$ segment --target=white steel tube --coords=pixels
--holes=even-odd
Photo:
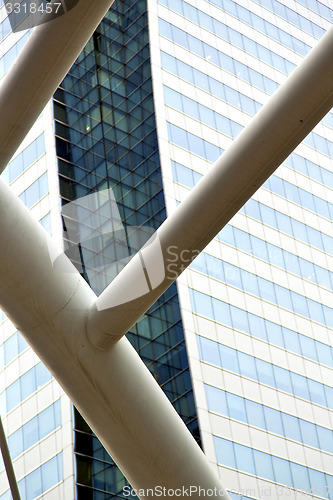
[[[0,83],[0,173],[4,170],[13,155],[37,118],[44,108],[78,56],[114,0],[80,0],[73,9],[61,16],[46,23],[36,27],[10,70]]]
[[[45,230],[33,219],[27,209],[0,178],[0,223],[1,227],[0,250],[0,304],[4,311],[56,378],[135,489],[142,490],[158,487],[172,489],[192,488],[192,497],[196,498],[195,489],[216,490],[215,498],[230,499],[205,456],[157,383],[126,338],[122,339],[107,351],[98,350],[88,342],[85,332],[86,313],[96,297],[92,290],[76,270],[72,267],[72,272],[61,272],[52,264],[59,254]],[[138,496],[143,499],[147,496],[142,491]],[[148,498],[160,496],[148,494]],[[63,256],[70,267],[70,262]]]
[[[333,106],[333,29],[332,27],[281,87],[277,91],[193,190],[187,198],[167,220],[160,227],[154,238],[159,240],[160,245],[153,244],[139,257],[133,259],[92,305],[87,320],[87,332],[90,341],[99,348],[106,348],[127,332],[145,312],[223,227]],[[182,257],[186,251],[186,262]],[[129,299],[124,300],[127,292]],[[163,259],[159,254],[162,249]],[[173,255],[168,251],[172,248]]]

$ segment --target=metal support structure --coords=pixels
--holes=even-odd
[[[30,212],[0,178],[0,217],[2,237],[0,241],[0,302],[4,311],[55,377],[121,469],[134,488],[144,490],[160,486],[169,489],[195,488],[216,489],[219,493],[216,498],[229,498],[216,474],[179,416],[128,340],[124,337],[107,351],[97,349],[88,341],[85,331],[86,314],[96,297],[93,291],[63,254],[63,258],[72,268],[72,273],[58,271],[52,263],[62,251],[56,249],[52,240],[39,223],[32,218]]]
[[[215,498],[229,498],[214,471],[164,394],[126,338],[120,338],[172,282],[168,273],[168,245],[176,245],[178,249],[196,253],[204,247],[333,105],[333,66],[330,61],[333,50],[333,30],[331,30],[234,143],[188,198],[161,227],[157,234],[163,254],[166,274],[159,285],[150,274],[150,292],[130,302],[111,307],[117,294],[121,296],[139,284],[151,264],[159,270],[158,245],[149,245],[125,269],[98,299],[88,285],[74,269],[70,272],[60,272],[52,264],[61,252],[55,248],[54,243],[9,188],[0,179],[0,304],[7,315],[53,374],[134,487],[143,491],[157,486],[173,489],[192,488],[215,489]],[[0,86],[0,164],[3,168],[54,91],[76,56],[103,15],[109,3],[102,0],[80,0],[77,7],[64,16],[37,28],[14,66]],[[178,261],[178,272],[183,263]]]

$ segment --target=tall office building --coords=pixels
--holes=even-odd
[[[330,3],[313,0],[136,0],[116,0],[109,12],[2,175],[58,243],[74,246],[69,229],[71,221],[82,237],[75,253],[76,264],[97,294],[113,279],[117,249],[102,218],[106,207],[115,200],[124,230],[129,236],[134,225],[156,229],[171,213],[313,46],[333,21]],[[205,452],[233,498],[243,500],[333,498],[332,279],[332,198],[333,114],[327,116],[180,277],[127,335]],[[1,317],[1,411],[23,499],[93,499],[126,498],[123,489],[126,483],[117,467],[54,380],[5,316]],[[0,79],[5,74],[28,38],[30,32],[11,33],[5,9],[0,0]],[[10,498],[4,470],[0,474],[0,499]],[[132,239],[128,236],[127,249],[132,253]]]

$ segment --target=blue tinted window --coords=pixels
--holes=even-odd
[[[16,357],[19,351],[18,346],[18,339],[17,332],[11,336],[4,344],[4,358],[5,364],[7,364],[15,357]]]
[[[161,55],[163,68],[177,75],[181,78],[191,83],[197,87],[209,92],[232,105],[252,115],[253,115],[261,108],[261,104],[216,80],[183,62],[176,59],[162,51]]]
[[[267,335],[265,321],[264,319],[257,316],[253,314],[249,313],[248,315],[249,327],[249,331],[253,336],[264,340],[267,341]]]
[[[4,348],[3,344],[1,344],[0,349],[0,370],[2,370],[5,365],[5,359]]]
[[[333,388],[330,386],[326,386],[325,384],[324,388],[326,397],[327,405],[330,409],[331,408],[333,407]]]
[[[277,366],[273,366],[274,375],[276,383],[276,385],[279,389],[288,392],[292,391],[291,390],[291,384],[290,373],[286,370]]]
[[[252,294],[259,296],[261,292],[260,291],[260,285],[261,285],[260,281],[256,275],[246,272],[242,271],[242,277],[243,289]]]
[[[211,297],[207,295],[203,296],[205,294],[201,294],[199,295],[195,292],[193,293],[196,309],[198,313],[208,317],[213,318],[213,310]]]
[[[313,132],[312,132],[304,139],[304,143],[307,144],[312,147],[329,156],[333,148],[333,146],[332,142],[325,139],[317,134]]]
[[[230,284],[239,288],[241,287],[242,281],[241,274],[241,270],[235,266],[232,265],[226,262],[223,263],[224,272],[224,276],[219,275],[216,263],[217,263],[217,259],[213,258],[209,258],[212,264],[215,262],[216,265],[211,265],[211,275],[215,277],[216,276]]]
[[[227,41],[229,41],[251,54],[265,62],[272,65],[274,60],[274,65],[282,71],[286,72],[292,69],[294,65],[277,54],[272,52],[265,47],[257,43],[240,33],[225,25],[216,19],[211,17],[199,10],[184,2],[174,0],[164,1],[163,4],[168,6],[168,7],[198,24],[202,27],[218,35]]]
[[[248,324],[247,315],[245,311],[232,307],[231,308],[232,320],[232,324],[235,329],[238,329],[244,331],[248,331],[249,327]]]
[[[288,333],[290,334],[284,335],[286,349],[291,350],[291,351],[300,353],[301,351],[299,337],[296,332],[292,332]],[[283,331],[284,333],[284,328]]]
[[[55,481],[55,477],[59,480],[60,476],[60,472],[58,469],[57,457],[54,457],[54,458],[45,463],[42,468],[42,485],[43,491],[46,491],[54,485]]]
[[[309,315],[306,298],[298,294],[292,293],[291,296],[292,300],[293,310],[297,313],[301,315],[307,316]]]
[[[281,413],[266,406],[264,406],[264,412],[267,429],[271,432],[282,435],[285,435],[282,423],[282,417]]]
[[[209,385],[205,385],[206,390],[207,400],[209,409],[216,412],[227,416],[229,415],[227,401],[225,392],[218,389]]]
[[[318,353],[318,358],[319,362],[332,366],[333,364],[332,348],[331,347],[319,342],[316,342],[316,349]]]
[[[236,243],[234,235],[234,227],[229,224],[227,224],[222,230],[219,234],[219,239],[235,247]]]
[[[24,374],[21,378],[20,380],[21,386],[21,394],[22,400],[29,396],[31,394],[36,390],[35,370],[30,370]]]
[[[287,461],[283,459],[276,457],[273,454],[272,459],[272,463],[275,477],[275,481],[278,483],[286,485],[291,485],[294,483],[293,482],[291,474],[290,463]]]
[[[320,303],[313,301],[308,300],[307,303],[309,313],[314,320],[325,324],[326,322],[323,307]],[[303,315],[308,315],[305,313],[303,313]]]
[[[290,372],[293,388],[294,390],[297,395],[306,399],[310,399],[310,398],[307,381],[305,378],[300,375]]]
[[[227,393],[227,403],[229,411],[229,415],[231,419],[232,418],[242,421],[246,422],[246,411],[245,407],[244,400],[243,398],[230,393]]]
[[[178,127],[172,126],[174,125],[169,124],[168,128],[169,132],[170,141],[186,149],[189,149],[186,131]]]
[[[249,400],[245,400],[246,410],[249,424],[252,425],[265,429],[266,427],[263,409],[262,405],[258,404]]]
[[[235,266],[222,261],[215,257],[204,253],[193,262],[190,267],[197,268],[200,262],[199,270],[213,277],[221,280],[238,287],[243,289],[252,293],[256,293],[260,297],[299,314],[310,318],[326,325],[333,325],[333,309],[322,304],[274,283]],[[233,324],[235,328],[248,330],[248,321],[242,310],[238,309],[237,314],[231,309]],[[257,292],[257,284],[260,288]]]
[[[9,70],[12,65],[28,39],[31,33],[31,30],[19,39],[17,43],[6,52],[0,59],[0,78]]]
[[[52,234],[51,219],[50,213],[49,213],[45,216],[39,221],[42,226],[50,235]]]
[[[294,219],[288,217],[283,214],[272,209],[252,199],[250,199],[240,211],[266,224],[278,229],[283,232],[288,234],[328,253],[332,253],[333,242],[333,238],[318,231]]]
[[[45,366],[41,363],[39,363],[35,366],[35,370],[37,387],[38,388],[40,387],[49,381],[52,377],[52,376]]]
[[[271,37],[272,38],[303,55],[307,53],[310,47],[288,33],[283,31],[254,13],[235,3],[231,0],[224,0],[223,5],[223,9],[229,13],[239,18],[246,23]],[[220,0],[209,0],[215,5],[221,8],[222,6]]]
[[[227,55],[219,51],[213,47],[201,41],[189,34],[172,25],[168,25],[166,21],[159,19],[160,33],[167,38],[175,42],[185,48],[204,58],[209,58],[210,62],[211,62],[247,81],[268,93],[274,92],[278,87],[277,83],[259,73]]]
[[[6,410],[3,412],[8,412],[24,399],[34,392],[42,385],[51,380],[52,376],[44,366],[41,362],[25,373],[17,380],[7,388],[4,392],[6,400]]]
[[[61,415],[60,400],[58,400],[29,421],[27,422],[20,428],[8,437],[8,444],[12,459],[14,459],[25,450],[36,443],[47,435],[61,425]]]
[[[11,455],[11,458],[14,459],[24,451],[23,436],[23,432],[22,428],[21,428],[16,431],[16,432],[9,436],[7,440]]]
[[[214,437],[214,442],[216,450],[217,459],[218,463],[231,467],[236,468],[236,461],[234,448],[233,443],[227,440],[220,438]]]
[[[310,396],[311,401],[312,401],[318,404],[325,406],[327,405],[326,398],[323,386],[320,383],[313,380],[309,379],[308,384]]]
[[[173,170],[174,180],[179,183],[189,187],[194,187],[193,171],[173,161],[172,163],[173,165]]]
[[[16,332],[18,339],[18,351],[19,353],[23,351],[24,350],[29,347],[28,343],[25,340],[22,335],[18,332]]]
[[[235,443],[234,448],[235,446],[235,450],[237,467],[239,470],[244,471],[244,470],[249,473],[255,475],[256,473],[255,465],[254,456],[253,450],[251,448],[242,446]]]
[[[33,500],[35,497],[40,495],[47,490],[58,483],[63,479],[63,469],[62,454],[60,453],[48,461],[43,464],[37,469],[29,474],[18,483],[19,489],[22,497],[26,500]]]
[[[316,13],[320,15],[325,19],[328,19],[333,21],[333,11],[327,6],[317,0],[298,0],[298,3],[300,3],[311,9]]]
[[[333,451],[333,432],[330,430],[323,427],[317,427],[317,428],[319,443],[320,448],[330,452],[332,453]],[[306,432],[306,425],[303,432],[303,425],[302,427],[302,434]],[[316,442],[316,440],[314,436],[312,441]]]
[[[253,253],[252,252],[251,238],[249,234],[236,228],[234,228],[235,236],[235,246],[249,253]],[[257,245],[256,249],[260,254],[263,250],[263,248],[258,249]],[[264,249],[265,247],[265,243],[261,240],[263,244]],[[221,233],[222,236],[224,236],[224,233]]]
[[[270,481],[274,481],[274,474],[272,465],[271,456],[266,453],[261,452],[257,450],[254,450],[254,458],[257,475],[272,480]]]
[[[39,425],[42,428],[45,435],[49,433],[56,428],[55,415],[52,407],[49,407],[49,408],[40,414],[38,419]]]
[[[39,438],[38,431],[38,424],[37,419],[32,419],[24,425],[23,433],[24,435],[24,449],[26,449],[38,442]]]
[[[5,414],[6,412],[6,393],[4,392],[0,394],[0,407],[1,415]]]
[[[17,405],[21,400],[21,393],[20,380],[17,380],[9,386],[6,392],[6,397],[7,411],[9,411]]]
[[[277,177],[278,176],[272,175],[264,184],[264,186],[271,191],[296,203],[327,218],[331,218],[333,214],[333,208],[331,204],[324,200],[302,189],[297,186]]]
[[[232,394],[227,391],[205,384],[207,397],[208,409],[221,414],[263,429],[268,431],[288,438],[329,452],[333,452],[333,431],[291,415],[239,396]],[[244,404],[246,410],[244,413]]]
[[[200,345],[201,349],[202,357],[206,362],[209,362],[218,366],[220,365],[220,361],[219,346],[216,342],[206,339],[202,337],[199,337],[200,341]]]
[[[256,364],[258,375],[258,380],[262,383],[269,385],[275,386],[275,382],[273,372],[273,365],[259,359],[256,359]]]
[[[284,459],[235,443],[234,444],[228,440],[214,436],[214,442],[217,458],[219,464],[228,466],[236,469],[242,467],[243,472],[253,473],[253,461],[254,459],[257,475],[264,478],[310,493],[316,488],[316,494],[322,495],[317,488],[320,488],[326,498],[331,498],[328,492],[333,480],[333,476],[329,475]],[[235,457],[237,462],[238,466],[235,463]],[[244,456],[248,460],[243,460]]]
[[[282,332],[282,328],[281,326],[266,320],[266,329],[268,341],[279,346],[284,347],[285,345],[284,337]]]
[[[255,358],[252,357],[244,353],[240,352],[238,352],[238,356],[240,371],[241,374],[250,378],[257,379],[257,372],[256,367]]]
[[[298,419],[290,415],[283,413],[282,415],[282,419],[285,432],[286,436],[297,441],[302,441]]]
[[[222,367],[229,370],[238,372],[239,371],[237,355],[237,351],[226,346],[220,345],[219,344]]]
[[[227,325],[232,326],[231,314],[230,312],[232,308],[227,304],[218,300],[213,298],[212,300],[213,304],[214,316],[215,320],[223,324]]]
[[[44,173],[43,175],[22,193],[19,197],[28,208],[30,208],[39,201],[42,197],[46,195],[48,191],[48,186],[47,173]]]
[[[200,272],[205,273],[209,266],[207,263],[207,255],[206,255],[202,253],[192,262],[193,267]]]
[[[241,125],[212,110],[185,96],[180,94],[177,92],[166,87],[165,88],[165,103],[190,116],[211,127],[214,127],[221,132],[231,137],[236,137],[243,128]]]
[[[232,500],[254,500],[251,498],[246,496],[231,492],[228,492],[230,497],[231,497]]]
[[[253,373],[252,378],[259,381],[293,394],[299,397],[312,400],[309,392],[308,385],[309,378],[299,375],[295,373],[254,357],[218,343],[216,343],[220,350],[221,362],[220,366],[224,368],[241,374],[242,370],[238,364],[238,358],[237,354],[241,353],[240,359],[242,363],[248,358],[252,365],[252,360],[255,359],[256,369]],[[333,388],[322,383],[322,389],[325,396],[325,406],[329,407],[333,401]],[[202,361],[210,361],[206,360],[201,350]],[[252,367],[248,373],[252,372]],[[272,374],[274,369],[275,376]],[[317,383],[314,380],[315,386]]]
[[[275,288],[276,299],[276,303],[281,307],[283,307],[290,310],[293,310],[293,304],[291,298],[291,291],[286,288],[276,285]],[[302,309],[301,314],[304,315],[304,311]]]
[[[260,295],[262,298],[272,302],[276,302],[276,298],[273,283],[266,280],[260,279],[258,279],[258,283],[260,291]],[[287,290],[286,293],[288,293]]]
[[[290,465],[291,467],[291,471],[293,480],[293,484],[294,484],[296,488],[307,491],[310,491],[310,485],[308,472],[306,468],[300,465],[295,463],[291,463]]]
[[[39,468],[26,476],[25,480],[25,484],[27,499],[33,499],[37,497],[43,493],[41,471]]]
[[[169,137],[171,142],[187,150],[205,158],[211,162],[215,162],[219,157],[222,153],[224,151],[213,144],[209,143],[201,138],[190,133],[168,122]]]
[[[319,443],[318,439],[316,426],[315,426],[309,422],[305,421],[306,420],[299,419],[299,423],[302,439],[303,442],[308,444],[317,448],[319,447]],[[333,451],[333,433],[328,430],[327,431],[327,437],[331,440],[332,444],[331,450],[332,449]],[[321,426],[320,429],[324,429]],[[327,447],[321,449],[327,449]]]

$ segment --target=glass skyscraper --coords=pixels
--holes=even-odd
[[[330,112],[180,277],[128,333],[128,337],[208,457],[232,497],[241,500],[333,498],[333,449],[332,258],[333,116]],[[126,245],[132,254],[131,228],[144,226],[154,230],[167,218],[307,53],[333,22],[333,11],[328,0],[236,0],[116,0],[2,176],[50,234],[67,248],[73,244],[67,224],[73,221],[83,234],[92,235],[91,219],[83,210],[73,210],[70,222],[65,209],[85,197],[112,191],[127,236]],[[125,478],[53,378],[4,315],[1,319],[1,369],[0,408],[22,497],[72,500],[124,498]],[[94,291],[99,293],[112,281],[117,250],[108,232],[99,226],[97,236],[80,241],[74,260]],[[29,36],[29,32],[11,33],[5,8],[0,0],[0,79],[4,76]],[[3,466],[0,475],[0,499],[11,498]]]

